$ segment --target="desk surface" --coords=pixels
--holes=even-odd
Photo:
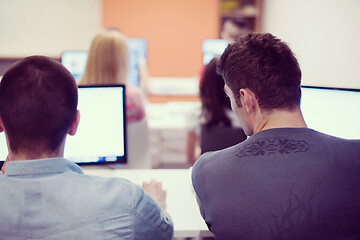
[[[199,237],[197,236],[208,237],[213,236],[211,232],[210,232],[201,216],[196,200],[195,193],[192,186],[191,179],[191,169],[149,169],[145,170],[135,169],[113,169],[91,168],[83,168],[84,172],[87,174],[95,175],[105,177],[120,177],[128,179],[136,184],[142,185],[144,181],[150,181],[154,179],[162,182],[163,187],[167,192],[167,198],[166,200],[167,210],[174,223],[174,237]]]

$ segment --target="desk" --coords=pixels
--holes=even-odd
[[[192,186],[191,179],[191,169],[147,169],[143,170],[131,169],[110,169],[83,167],[84,172],[87,174],[105,177],[120,177],[125,178],[141,186],[144,181],[150,181],[154,179],[161,181],[163,185],[163,189],[167,191],[167,198],[166,200],[167,210],[174,223],[174,237],[178,238],[187,237],[210,237],[214,235],[210,232],[201,216],[196,200],[195,193]]]

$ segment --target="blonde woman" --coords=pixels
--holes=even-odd
[[[126,116],[127,122],[139,121],[145,118],[145,96],[142,90],[138,87],[126,83],[129,69],[128,62],[128,51],[126,37],[118,31],[114,30],[107,30],[97,34],[92,41],[88,56],[86,67],[84,73],[79,81],[79,85],[101,85],[122,84],[126,84]]]

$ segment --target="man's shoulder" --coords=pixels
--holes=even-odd
[[[248,143],[247,140],[244,141],[236,145],[221,150],[215,151],[207,152],[201,155],[197,161],[195,163],[193,167],[193,172],[197,173],[200,172],[205,172],[209,173],[209,171],[216,171],[224,165],[229,164],[227,163],[233,159],[237,158],[236,154],[242,150]]]
[[[319,151],[320,152],[342,152],[360,154],[360,140],[346,139],[333,136],[310,129],[306,128],[302,129],[286,128],[281,129],[271,129],[260,132],[250,137],[246,140],[234,146],[219,151],[209,152],[202,155],[200,157],[196,162],[193,168],[193,172],[208,172],[213,170],[216,171],[234,160],[238,161],[239,159],[243,160],[242,165],[246,163],[248,159],[260,156],[269,156],[273,157],[278,154],[283,155],[284,152],[289,153],[304,153],[309,152],[310,149]]]
[[[142,198],[143,192],[142,188],[138,185],[128,180],[123,178],[111,177],[106,177],[96,176],[88,174],[79,174],[68,172],[69,173],[64,173],[62,179],[64,179],[63,184],[71,184],[73,185],[72,189],[76,188],[79,195],[82,195],[98,199],[102,199],[101,201],[111,205],[112,203],[114,206],[123,205],[125,209],[127,204],[134,205]],[[65,192],[70,186],[69,186],[64,188]]]
[[[337,144],[346,145],[360,145],[360,139],[346,139],[334,136],[324,133],[308,128],[278,128],[276,129],[270,129],[264,130],[250,137],[248,143],[259,143],[266,144],[267,141],[273,143],[278,141],[287,143],[288,141],[293,142],[299,143],[300,142],[304,142],[313,144],[318,145],[339,145]]]
[[[133,191],[136,189],[141,189],[140,186],[132,182],[127,179],[118,177],[105,177],[88,174],[79,174],[67,173],[73,175],[72,178],[76,178],[77,183],[80,184],[88,184],[89,189],[90,188],[99,188],[99,190],[106,192],[111,191],[109,190],[115,191],[113,190],[120,191]]]
[[[352,151],[357,151],[360,155],[360,139],[347,139],[335,136],[320,132],[311,129],[309,130],[313,130],[305,135],[305,136],[308,141],[315,145],[315,147],[330,151],[330,150],[335,151],[347,151],[348,149],[352,149]]]

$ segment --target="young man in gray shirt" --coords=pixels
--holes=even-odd
[[[285,43],[270,34],[252,33],[227,48],[221,58],[218,68],[226,83],[225,90],[231,101],[233,110],[236,114],[246,134],[250,137],[245,141],[227,149],[202,155],[193,167],[192,180],[202,215],[208,226],[217,239],[293,239],[360,239],[360,140],[346,140],[324,134],[308,128],[300,110],[301,88],[301,70],[293,53]]]

